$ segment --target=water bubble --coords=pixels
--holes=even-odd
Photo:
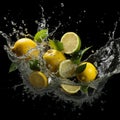
[[[64,7],[64,3],[61,3],[61,7]]]
[[[68,18],[70,21],[71,17],[71,16],[69,16]]]

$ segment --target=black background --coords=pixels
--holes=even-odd
[[[37,26],[34,22],[35,20],[39,20],[41,16],[41,11],[40,4],[44,8],[44,12],[45,18],[51,17],[51,19],[47,21],[49,25],[49,29],[52,31],[58,24],[60,20],[63,26],[59,28],[54,36],[59,39],[62,34],[68,31],[73,31],[78,33],[83,41],[82,42],[83,47],[93,45],[93,50],[99,49],[102,46],[108,41],[108,33],[113,31],[114,27],[114,23],[119,20],[120,14],[118,7],[113,4],[110,7],[110,3],[104,4],[106,3],[99,3],[84,4],[73,1],[69,1],[55,0],[43,0],[36,2],[38,1],[25,2],[27,3],[17,1],[12,3],[12,2],[7,3],[7,7],[5,2],[0,5],[0,30],[6,33],[10,33],[12,29],[10,22],[12,20],[19,24],[21,23],[21,20],[24,20],[30,33],[34,35],[37,30]],[[87,105],[83,105],[82,109],[77,108],[73,109],[73,105],[64,103],[64,101],[58,101],[54,98],[45,96],[40,99],[32,100],[26,95],[22,96],[23,90],[20,86],[17,90],[12,89],[14,85],[20,83],[21,79],[18,71],[9,74],[8,72],[11,61],[8,58],[7,54],[2,47],[6,44],[6,40],[0,35],[0,72],[1,70],[0,77],[0,116],[17,118],[21,117],[24,118],[25,116],[30,117],[31,115],[39,119],[43,120],[50,119],[48,120],[60,119],[64,120],[71,119],[69,120],[83,119],[87,120],[88,119],[106,119],[111,118],[118,119],[119,117],[118,110],[120,106],[119,101],[119,81],[120,75],[115,75],[109,79],[104,89],[105,94],[102,95],[99,99],[94,102],[92,106]],[[119,37],[119,21],[115,37]],[[76,23],[80,20],[83,21],[78,24]],[[9,27],[5,27],[6,23],[7,23]],[[7,20],[2,19],[6,16]],[[68,18],[71,17],[71,19]]]

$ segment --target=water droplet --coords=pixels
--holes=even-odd
[[[64,3],[61,3],[61,7],[64,7]]]

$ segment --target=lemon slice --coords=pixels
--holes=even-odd
[[[62,36],[61,41],[63,43],[64,53],[69,54],[71,54],[79,50],[80,50],[81,45],[81,41],[80,38],[76,33],[72,32],[68,32],[66,33]]]
[[[48,80],[44,73],[43,73],[39,71],[34,71],[30,74],[29,79],[30,83],[33,87],[38,88],[42,88],[47,86],[48,84]]]
[[[72,85],[65,84],[61,84],[62,89],[66,92],[70,94],[74,94],[78,92],[79,91],[81,87],[80,86]]]
[[[64,60],[60,63],[59,68],[59,75],[64,78],[69,78],[73,76],[75,72],[76,68],[76,65],[72,63],[73,62],[69,59],[65,59],[67,60]]]

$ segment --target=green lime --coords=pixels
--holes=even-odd
[[[64,78],[69,78],[73,76],[75,72],[76,68],[76,65],[72,63],[73,62],[69,59],[65,59],[67,60],[64,60],[60,63],[59,68],[59,75]]]
[[[64,53],[69,54],[71,54],[80,50],[81,46],[81,42],[80,38],[76,33],[72,32],[68,32],[66,33],[62,36],[61,41],[63,44],[64,49]]]
[[[81,86],[71,85],[65,84],[61,84],[61,88],[66,92],[70,94],[74,94],[78,92],[80,90]]]

